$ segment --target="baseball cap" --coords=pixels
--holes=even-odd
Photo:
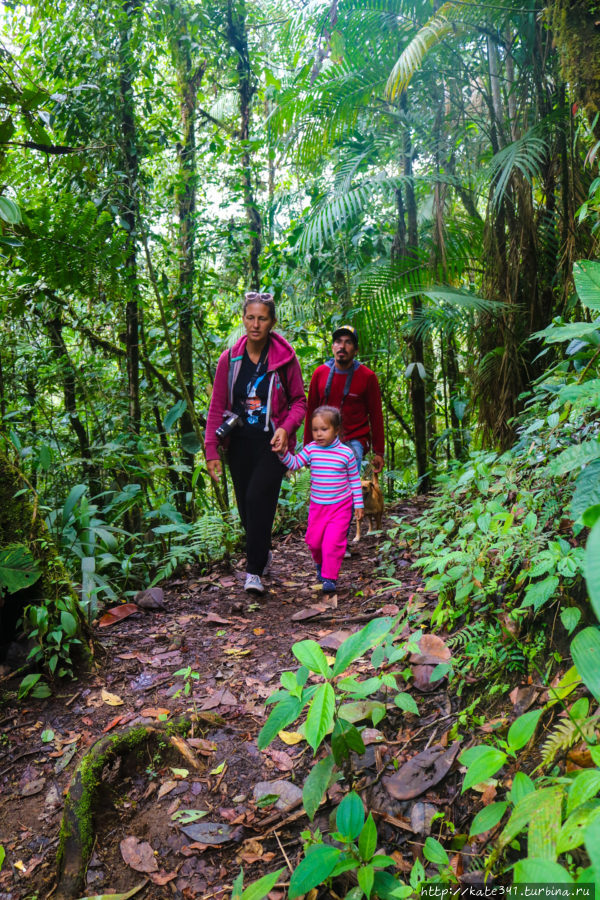
[[[334,341],[342,335],[344,334],[351,337],[356,347],[358,347],[358,335],[357,331],[355,327],[351,325],[346,324],[339,327],[333,332],[332,337]]]

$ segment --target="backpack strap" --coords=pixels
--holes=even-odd
[[[329,400],[329,396],[335,372],[335,365],[333,361],[329,364],[329,372],[324,391],[324,404],[327,405]],[[345,400],[349,393],[352,380],[356,368],[353,366],[347,375],[343,390],[340,407],[340,411]]]

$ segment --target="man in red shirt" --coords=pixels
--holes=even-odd
[[[343,325],[333,332],[333,358],[317,368],[313,374],[310,384],[304,434],[305,447],[312,439],[311,421],[314,410],[319,406],[325,404],[339,408],[342,415],[342,440],[353,450],[360,471],[363,456],[371,447],[375,453],[372,462],[374,472],[381,473],[384,462],[384,431],[380,389],[376,374],[357,360],[358,338],[356,329],[350,325]]]

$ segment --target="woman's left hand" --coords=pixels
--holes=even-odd
[[[271,442],[272,449],[278,453],[284,453],[287,451],[288,443],[288,433],[283,427],[279,427],[275,432]]]

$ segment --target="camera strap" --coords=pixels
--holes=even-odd
[[[353,365],[347,375],[344,386],[339,409],[341,409],[345,400],[349,393],[352,380],[357,367]],[[335,363],[332,363],[329,368],[330,369],[324,391],[324,405],[328,404],[329,400],[329,396],[333,380],[334,374],[336,374]]]

